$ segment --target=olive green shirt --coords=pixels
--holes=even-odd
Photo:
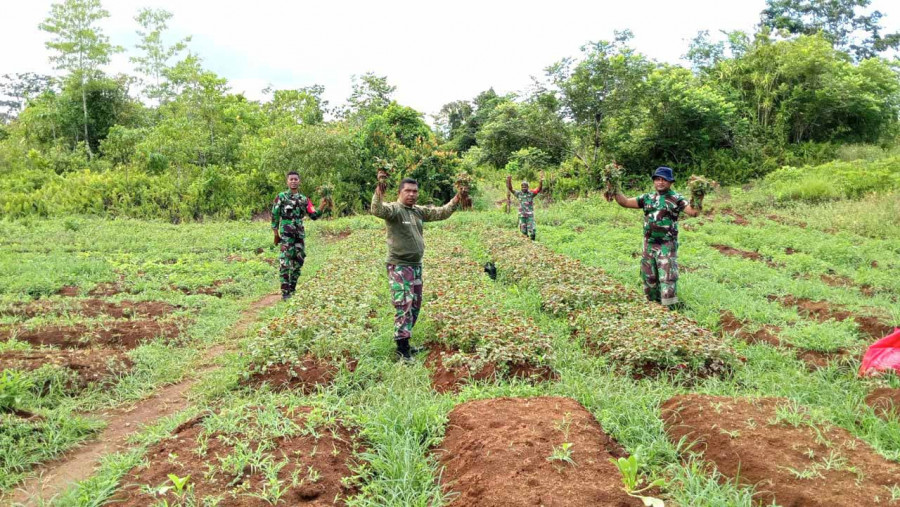
[[[440,207],[414,205],[409,207],[397,202],[383,203],[377,194],[374,194],[371,202],[370,211],[372,215],[384,219],[387,226],[388,264],[416,266],[421,265],[425,247],[423,233],[423,223],[427,222],[445,220],[451,216],[455,210],[456,205],[452,202]]]

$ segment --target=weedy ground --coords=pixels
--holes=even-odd
[[[858,378],[861,352],[882,326],[900,323],[900,232],[896,194],[816,204],[773,204],[739,195],[742,190],[709,198],[704,216],[682,221],[679,292],[685,307],[672,314],[643,303],[638,274],[642,216],[597,197],[537,205],[538,243],[517,236],[515,215],[494,208],[495,196],[488,184],[476,210],[426,227],[425,305],[413,339],[443,353],[439,366],[453,374],[449,389],[438,388],[436,361],[397,362],[393,356],[392,315],[384,266],[383,224],[370,216],[309,223],[308,260],[293,300],[272,307],[216,361],[219,368],[201,373],[189,409],[136,431],[129,449],[105,457],[95,474],[58,497],[32,501],[58,505],[98,505],[113,500],[149,505],[282,504],[335,501],[355,505],[437,505],[454,502],[463,487],[443,475],[441,446],[453,409],[473,400],[554,396],[574,399],[596,419],[605,434],[637,460],[640,480],[631,480],[633,490],[661,478],[665,483],[647,493],[677,505],[752,505],[755,487],[718,471],[712,457],[699,454],[689,438],[674,439],[660,408],[673,398],[692,394],[731,399],[781,398],[771,419],[748,421],[747,435],[761,427],[841,428],[841,449],[869,445],[880,458],[900,462],[900,422],[896,416],[876,412],[864,401],[873,388],[900,388],[899,377]],[[40,345],[16,338],[37,330],[64,327],[79,335],[67,350],[112,350],[123,362],[110,375],[83,383],[71,382],[72,370],[58,365],[22,371],[14,407],[0,414],[0,488],[9,491],[42,464],[95,434],[101,425],[92,414],[146,397],[159,387],[193,374],[202,352],[222,341],[229,327],[252,301],[278,289],[268,226],[261,223],[162,224],[69,217],[60,221],[0,222],[0,304],[0,353],[41,350]],[[178,333],[149,338],[130,348],[88,343],[118,321],[143,321],[138,308],[119,316],[86,314],[78,299],[97,299],[109,303],[161,301],[172,308],[152,321],[173,323]],[[546,422],[559,437],[546,450],[548,473],[577,473],[586,455],[553,425],[567,414]],[[814,455],[806,469],[790,463],[796,480],[816,490],[816,471],[835,463]],[[486,261],[495,261],[501,276],[493,282],[480,269]],[[730,427],[715,430],[740,444],[742,430]],[[898,501],[900,488],[884,488],[884,501]],[[78,297],[57,295],[64,287],[79,287]],[[167,452],[184,437],[184,452]],[[839,469],[853,471],[853,463],[841,461]],[[317,459],[332,454],[332,464]]]

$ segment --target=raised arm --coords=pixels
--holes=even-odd
[[[325,200],[323,199],[320,204],[321,211],[317,211],[313,205],[311,200],[307,199],[306,213],[311,220],[316,220],[329,213],[330,208],[325,206]]]
[[[421,209],[423,216],[423,221],[428,222],[445,220],[451,216],[455,210],[460,198],[459,194],[457,194],[446,204],[440,207],[424,206],[418,207]]]
[[[640,208],[637,198],[628,198],[624,196],[621,192],[617,192],[615,196],[615,200],[621,207],[636,209]]]
[[[382,190],[380,185],[377,185],[370,205],[370,213],[375,216],[386,220],[390,220],[394,218],[396,214],[396,210],[392,207],[385,205],[382,200]]]
[[[538,187],[534,192],[535,195],[539,194],[542,190],[543,189],[544,175],[543,171],[541,171],[540,174],[539,186]]]
[[[511,181],[512,179],[511,175],[508,175],[506,179],[506,186],[509,193],[514,193],[513,188],[512,190],[512,185]]]

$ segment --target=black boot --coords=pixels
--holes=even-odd
[[[403,339],[396,340],[397,348],[396,353],[401,361],[406,362],[413,362],[412,352],[410,346],[408,337]]]
[[[536,233],[532,232],[530,235],[530,239],[533,241],[537,240],[536,239]]]

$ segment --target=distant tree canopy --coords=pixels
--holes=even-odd
[[[142,8],[135,17],[138,41],[130,57],[135,75],[110,75],[103,71],[112,54],[122,50],[103,34],[101,23],[108,15],[98,0],[68,0],[54,5],[40,28],[45,31],[58,78],[23,72],[0,77],[0,211],[6,216],[95,213],[181,220],[210,216],[249,217],[265,211],[288,170],[300,171],[303,191],[313,196],[322,184],[331,183],[338,214],[364,211],[375,182],[375,167],[390,163],[396,181],[407,175],[420,179],[425,202],[450,199],[457,171],[504,171],[532,179],[540,169],[550,173],[549,187],[563,196],[595,189],[599,169],[613,160],[623,165],[630,178],[644,180],[653,167],[670,164],[681,174],[699,172],[727,183],[758,177],[785,165],[824,161],[841,143],[897,144],[900,107],[898,64],[877,55],[900,45],[900,35],[883,33],[880,11],[866,12],[869,0],[768,0],[757,34],[700,32],[685,52],[690,68],[656,62],[633,48],[631,31],[616,32],[611,39],[586,43],[578,54],[550,64],[528,92],[500,94],[491,87],[471,98],[449,101],[435,115],[432,129],[420,112],[396,102],[388,77],[369,72],[352,77],[352,92],[343,105],[329,106],[322,86],[264,90],[266,100],[254,101],[230,92],[227,80],[206,69],[201,58],[189,50],[190,37],[175,40],[168,34],[169,12]]]

